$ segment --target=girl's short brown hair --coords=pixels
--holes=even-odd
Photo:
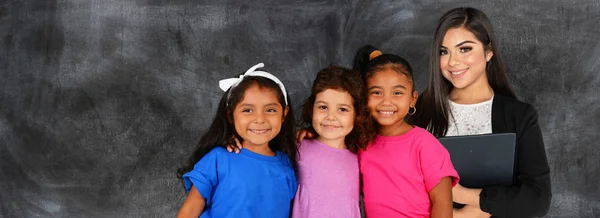
[[[340,90],[348,92],[352,98],[356,114],[352,131],[345,137],[345,143],[348,150],[356,154],[359,149],[364,149],[370,141],[374,138],[376,134],[374,122],[367,108],[367,94],[361,77],[359,73],[345,68],[335,66],[331,66],[318,72],[313,84],[310,97],[306,99],[303,105],[302,116],[300,123],[303,127],[308,129],[316,138],[318,135],[312,126],[312,122],[313,108],[317,94],[328,89]]]

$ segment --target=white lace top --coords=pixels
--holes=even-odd
[[[448,130],[445,136],[473,135],[486,134],[492,133],[491,113],[492,111],[493,95],[491,99],[484,102],[473,104],[459,104],[449,100],[450,110]]]

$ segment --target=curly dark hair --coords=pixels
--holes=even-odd
[[[316,78],[313,83],[310,96],[304,101],[300,124],[316,137],[318,136],[312,125],[313,108],[317,94],[328,89],[341,90],[348,92],[352,98],[356,114],[352,131],[345,137],[345,143],[348,150],[356,154],[361,149],[366,148],[367,144],[375,137],[376,131],[374,122],[366,106],[367,102],[366,89],[359,73],[345,68],[335,66],[331,66],[318,72]]]

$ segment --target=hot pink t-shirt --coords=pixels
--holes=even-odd
[[[453,178],[453,187],[458,181],[458,175],[453,166],[448,152],[433,135],[421,128],[415,127],[405,134],[398,136],[376,136],[375,140],[369,144],[366,150],[359,152],[360,171],[362,175],[363,182],[364,204],[366,216],[370,218],[405,217],[430,217],[431,205],[428,192],[435,187],[442,178],[449,176]]]

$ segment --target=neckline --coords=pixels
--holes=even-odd
[[[414,127],[402,135],[390,136],[384,136],[377,134],[374,140],[377,141],[383,142],[394,141],[402,140],[407,138],[411,136],[416,132],[419,131],[420,127],[414,126],[412,126]]]
[[[452,105],[466,107],[474,107],[482,105],[484,105],[492,103],[495,96],[494,94],[490,99],[482,102],[470,104],[465,104],[457,103],[453,101],[448,98],[448,100]]]
[[[264,161],[275,162],[279,160],[281,156],[281,152],[279,151],[275,151],[276,156],[268,156],[256,153],[249,150],[245,148],[242,148],[239,154],[255,159]]]
[[[323,143],[316,139],[307,139],[313,142],[314,144],[318,144],[319,146],[324,147],[330,150],[332,150],[336,152],[350,152],[347,148],[347,147],[344,149],[339,149],[331,147],[324,143]]]

